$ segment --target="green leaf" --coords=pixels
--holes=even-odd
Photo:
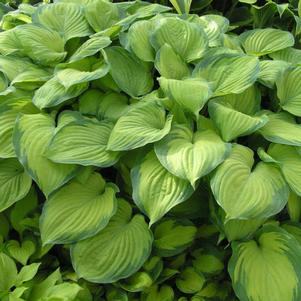
[[[167,115],[163,107],[155,102],[151,101],[142,102],[132,106],[124,115],[119,118],[112,131],[109,139],[107,149],[114,151],[131,150],[159,140],[166,136],[170,130],[171,127],[172,115]]]
[[[274,59],[272,60],[280,60],[285,61],[294,65],[300,65],[301,57],[301,50],[291,47],[290,48],[286,48],[282,50],[269,54],[270,57]]]
[[[155,62],[155,66],[156,68],[159,72],[162,77],[169,79],[177,79],[179,80],[185,77],[186,77],[190,76],[191,72],[188,65],[181,58],[173,49],[170,45],[166,44],[164,44],[157,52]]]
[[[157,52],[164,44],[169,44],[178,55],[186,62],[191,62],[203,57],[206,50],[208,46],[208,39],[201,27],[196,24],[186,21],[176,17],[172,17],[168,18],[161,18],[156,21],[155,28],[150,41]]]
[[[87,20],[93,29],[97,32],[104,30],[110,27],[114,24],[119,20],[119,12],[116,4],[103,0],[93,0],[88,3],[87,4],[85,8],[85,15]]]
[[[297,116],[301,116],[301,88],[299,84],[301,73],[301,67],[297,67],[293,68],[287,68],[276,82],[277,90],[277,95],[279,99],[281,107],[286,111],[290,112],[292,114]]]
[[[15,285],[15,283],[17,279],[17,270],[15,262],[8,256],[2,252],[0,252],[0,271],[1,269],[0,278],[0,292],[6,292]]]
[[[85,183],[81,183],[76,180],[70,182],[51,195],[43,207],[43,211],[40,220],[41,237],[44,244],[60,244],[73,243],[95,235],[107,225],[111,217],[115,214],[117,206],[117,202],[115,194],[119,189],[113,184],[106,184],[100,174],[94,173],[89,177]]]
[[[225,211],[227,220],[234,219],[255,219],[266,218],[276,214],[282,210],[286,204],[288,197],[289,189],[279,170],[274,166],[268,163],[260,162],[254,168],[253,150],[241,145],[237,144],[233,146],[231,155],[219,167],[211,180],[211,188],[217,202]]]
[[[89,281],[99,283],[111,283],[124,278],[128,277],[139,270],[149,256],[151,251],[151,247],[153,239],[152,234],[144,220],[143,216],[139,215],[132,216],[132,210],[129,204],[123,200],[118,200],[118,208],[117,212],[112,218],[106,228],[101,231],[95,236],[77,243],[71,247],[71,255],[73,266],[78,276],[84,278]]]
[[[171,4],[173,5],[176,10],[178,14],[189,14],[190,8],[192,1],[193,0],[170,0]]]
[[[53,30],[59,33],[63,36],[66,41],[72,38],[88,36],[92,33],[86,20],[84,14],[83,10],[80,6],[73,3],[56,3],[52,4],[43,5],[39,6],[33,15],[32,18],[33,23],[40,24],[48,29]]]
[[[299,177],[301,170],[301,156],[298,152],[297,148],[293,146],[276,144],[271,144],[268,149],[268,153],[275,161],[281,170],[285,179],[291,188],[296,194],[301,196],[301,177]]]
[[[169,134],[155,144],[155,151],[158,158],[162,165],[171,173],[178,177],[189,181],[194,188],[197,180],[211,172],[214,169],[221,163],[222,163],[229,154],[231,149],[231,145],[226,143],[212,130],[200,130],[193,132],[187,125],[175,124]]]
[[[271,142],[282,144],[297,146],[301,146],[301,126],[295,122],[294,118],[289,114],[285,112],[274,113],[267,111],[265,112],[268,116],[269,120],[259,131],[264,137],[266,139]]]
[[[87,41],[82,44],[81,45],[72,55],[69,59],[68,61],[71,62],[75,62],[94,55],[100,51],[100,50],[105,48],[111,44],[111,41],[109,37],[103,36],[99,36],[101,37],[96,37],[88,39]]]
[[[17,277],[17,286],[19,286],[28,281],[32,279],[37,274],[39,267],[42,264],[40,263],[32,263],[32,264],[22,267]]]
[[[133,200],[142,212],[144,212],[150,219],[150,226],[160,219],[172,208],[188,199],[192,193],[193,190],[188,181],[179,178],[170,173],[161,165],[154,152],[152,151],[146,155],[142,162],[131,170],[131,177],[133,188]]]
[[[205,79],[210,83],[215,96],[227,95],[232,93],[237,94],[241,93],[253,84],[256,80],[260,71],[259,60],[255,57],[242,54],[226,53],[219,55],[207,56],[198,64],[197,64],[193,73],[195,77],[200,77]]]
[[[192,267],[187,267],[180,273],[179,277],[177,277],[176,281],[176,285],[179,290],[183,293],[188,294],[192,294],[196,293],[202,289],[204,285],[206,280],[204,276],[201,272],[197,271]]]
[[[141,301],[174,301],[175,299],[174,292],[172,288],[170,286],[166,285],[162,285],[160,288],[156,285],[155,285],[151,287],[148,292],[145,292],[141,297]]]
[[[113,122],[107,121],[98,121],[90,119],[85,119],[81,120],[79,119],[69,123],[61,128],[53,137],[46,153],[47,157],[52,161],[57,163],[76,164],[87,166],[92,165],[102,167],[106,167],[114,165],[120,157],[119,152],[108,151],[107,146],[110,135],[114,126]]]
[[[36,249],[35,243],[30,240],[25,240],[20,243],[15,240],[11,240],[7,242],[6,247],[7,251],[8,251],[10,256],[19,262],[23,265],[26,265],[29,259],[34,253]]]
[[[150,36],[153,30],[154,25],[152,21],[148,20],[141,20],[136,22],[130,27],[128,32],[127,39],[128,45],[130,49],[137,57],[143,61],[150,62],[154,61],[155,56],[155,52],[150,42]]]
[[[223,139],[228,142],[238,137],[248,135],[256,131],[264,126],[268,122],[268,118],[265,114],[257,115],[249,115],[241,112],[239,103],[232,103],[230,98],[228,102],[226,97],[221,97],[212,100],[209,102],[208,109],[210,115],[215,125],[219,130]],[[242,99],[248,101],[242,97],[245,95],[241,95]]]
[[[152,90],[153,84],[153,80],[151,72],[145,63],[144,63],[123,48],[116,46],[106,48],[105,52],[109,63],[111,68],[110,73],[115,81],[119,87],[121,89],[128,94],[133,97],[137,97],[148,93]]]
[[[26,196],[30,189],[32,181],[29,175],[25,173],[22,165],[21,165],[15,158],[0,160],[0,193],[1,197],[0,202],[0,212],[3,211],[19,200]]]
[[[45,153],[52,137],[55,131],[55,125],[54,120],[50,116],[43,114],[36,114],[32,115],[29,114],[25,115],[21,115],[17,120],[13,135],[13,139],[16,155],[24,167],[25,171],[32,177],[46,196],[47,196],[53,191],[69,181],[75,174],[77,167],[73,165],[66,165],[54,163],[45,157]]]
[[[258,76],[258,81],[264,85],[271,89],[274,89],[276,81],[281,77],[283,72],[289,67],[289,64],[286,62],[278,60],[261,60],[260,63],[260,72]]]
[[[301,199],[298,195],[291,191],[289,197],[288,201],[287,208],[290,218],[291,221],[294,222],[299,222],[301,217]]]
[[[201,252],[195,256],[195,260],[193,261],[193,265],[196,270],[202,273],[212,275],[221,273],[221,272],[224,268],[224,264],[218,253],[216,254],[212,252],[204,251],[201,250]]]
[[[168,257],[180,254],[191,245],[195,238],[197,232],[197,228],[188,220],[164,219],[155,227],[154,232],[154,249],[157,255],[163,257]]]
[[[246,242],[236,242],[232,243],[233,254],[230,260],[228,269],[232,280],[234,291],[241,301],[259,301],[263,300],[268,301],[296,301],[300,299],[301,293],[301,285],[300,287],[301,275],[300,271],[301,265],[301,247],[298,243],[295,238],[280,228],[275,226],[266,226],[257,232],[254,239]],[[269,275],[269,280],[267,281],[266,275]]]
[[[56,76],[49,80],[35,92],[32,102],[40,109],[56,106],[62,103],[79,95],[88,88],[88,83],[84,82],[84,83],[77,84],[68,88],[64,87],[64,86]]]
[[[212,94],[210,85],[206,80],[194,78],[188,78],[183,80],[169,79],[160,76],[159,80],[160,86],[166,96],[170,99],[175,101],[180,107],[189,112],[193,114],[198,118],[199,112],[204,106]]]
[[[285,48],[292,47],[295,41],[293,36],[290,32],[284,31],[278,29],[270,28],[266,28],[262,29],[256,29],[247,31],[240,35],[241,42],[244,49],[247,54],[261,56],[274,52],[278,51]]]

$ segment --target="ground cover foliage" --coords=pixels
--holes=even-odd
[[[1,1],[0,66],[0,301],[174,301],[300,301],[301,297],[301,73],[300,35],[301,31],[301,4],[296,1],[285,2],[263,1],[187,1],[111,2],[103,0],[60,0],[53,3]]]

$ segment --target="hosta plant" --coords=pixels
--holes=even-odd
[[[297,1],[284,4],[268,1],[264,6],[256,6],[256,1],[234,1],[225,13],[230,19],[211,9],[217,7],[211,0],[201,7],[206,13],[198,15],[189,10],[192,1],[171,1],[174,8],[157,3],[124,1],[116,3],[104,0],[58,0],[53,3],[21,4],[16,10],[3,3],[0,39],[0,299],[6,301],[175,301],[301,301],[301,293],[301,49],[299,49],[298,5]],[[252,18],[246,23],[232,22],[234,12],[242,8],[247,9]],[[276,22],[268,24],[263,20],[269,12]],[[294,20],[285,28],[282,17]],[[262,24],[256,12],[262,11]]]

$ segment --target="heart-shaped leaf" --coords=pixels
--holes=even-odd
[[[21,244],[17,241],[15,240],[11,240],[7,242],[6,247],[11,257],[12,257],[23,265],[27,265],[26,264],[31,255],[33,255],[36,249],[36,247],[33,241],[29,240],[24,240]]]

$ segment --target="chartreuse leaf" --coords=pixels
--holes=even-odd
[[[129,29],[127,37],[128,43],[130,49],[137,57],[143,61],[150,62],[154,61],[155,56],[155,52],[150,42],[150,36],[153,30],[154,24],[152,21],[148,20],[142,20],[135,22]]]
[[[294,44],[294,36],[290,32],[284,31],[278,29],[270,28],[266,28],[262,29],[256,29],[247,31],[240,35],[240,39],[242,43],[244,49],[247,54],[260,56],[275,52],[285,48],[292,47]]]
[[[290,218],[291,221],[294,222],[299,222],[301,217],[301,200],[300,196],[295,193],[292,191],[291,190],[288,201],[287,208]]]
[[[193,190],[188,181],[179,178],[170,173],[163,167],[153,151],[150,151],[145,157],[140,164],[134,167],[131,171],[131,177],[133,188],[133,199],[140,210],[146,214],[150,219],[150,225],[162,218],[167,212],[175,206],[183,202],[189,198],[193,191]]]
[[[301,126],[295,122],[294,118],[289,114],[285,112],[273,113],[268,111],[264,113],[268,114],[269,121],[259,131],[264,137],[266,139],[271,142],[296,146],[301,146]]]
[[[57,32],[32,24],[28,24],[17,27],[13,30],[17,39],[21,45],[20,52],[25,54],[29,57],[35,62],[42,65],[53,65],[58,63],[62,61],[65,57],[67,53],[64,50],[64,42],[61,36]]]
[[[286,61],[274,60],[261,60],[260,63],[260,72],[258,76],[258,81],[264,85],[271,89],[273,89],[277,80],[281,77],[282,73],[289,67],[289,63],[285,62]]]
[[[101,101],[104,96],[104,93],[97,89],[90,89],[86,91],[79,97],[79,109],[78,107],[79,112],[85,115],[90,115],[97,116],[99,105]]]
[[[241,145],[237,144],[233,146],[231,155],[218,168],[211,180],[211,188],[215,198],[218,203],[225,211],[227,220],[232,219],[256,219],[265,218],[276,214],[282,210],[288,199],[289,189],[279,170],[274,166],[268,163],[260,162],[254,168],[253,150]]]
[[[189,126],[182,124],[174,124],[172,129],[169,134],[155,144],[155,151],[158,158],[162,165],[171,173],[178,177],[189,181],[194,188],[197,180],[201,177],[209,173],[221,163],[229,154],[231,149],[231,145],[226,143],[212,130],[200,130],[193,132]]]
[[[188,78],[183,80],[169,79],[160,76],[159,80],[160,86],[166,96],[177,103],[180,107],[189,112],[193,114],[198,118],[199,112],[204,106],[212,94],[210,85],[206,80],[195,78]]]
[[[167,18],[161,18],[156,21],[155,25],[154,30],[151,36],[151,43],[157,52],[164,44],[169,44],[178,55],[186,62],[191,62],[203,57],[206,50],[208,46],[208,39],[201,27],[196,24],[186,21],[176,17],[171,17]]]
[[[100,174],[93,173],[85,183],[81,183],[76,180],[70,182],[51,195],[44,205],[42,214],[40,220],[41,237],[44,244],[58,244],[73,243],[95,235],[107,225],[111,217],[115,214],[117,206],[117,201],[114,194],[119,190],[114,184],[106,184]]]
[[[194,268],[198,271],[205,274],[210,275],[219,274],[224,268],[224,264],[220,255],[220,254],[214,252],[210,252],[205,250],[200,250],[200,252],[196,254],[193,263]]]
[[[119,152],[115,152],[106,150],[109,138],[114,125],[111,121],[100,121],[89,119],[78,119],[78,120],[71,122],[64,126],[56,133],[52,139],[46,154],[51,161],[59,163],[72,164],[77,164],[87,166],[92,165],[102,167],[107,167],[116,163],[120,157]]]
[[[107,56],[107,59],[110,65],[110,73],[117,84],[122,90],[128,94],[133,97],[137,97],[146,94],[152,90],[153,84],[153,78],[151,72],[146,64],[141,61],[129,52],[122,48],[117,46],[106,48],[105,52]]]
[[[281,170],[285,179],[291,188],[296,194],[301,195],[301,176],[300,178],[301,172],[301,157],[297,150],[297,148],[293,146],[276,144],[270,144],[268,151],[268,155],[272,157],[275,162]]]
[[[171,301],[175,300],[174,292],[172,288],[171,287],[167,285],[163,285],[160,287],[156,286],[158,285],[153,285],[150,289],[141,296],[141,301]]]
[[[32,263],[32,264],[22,267],[19,273],[18,272],[17,281],[17,286],[21,285],[21,284],[30,280],[37,274],[39,267],[41,263]]]
[[[194,76],[204,78],[210,83],[215,96],[227,95],[232,93],[237,94],[241,93],[253,84],[257,78],[260,70],[259,65],[259,61],[256,57],[242,54],[225,53],[219,55],[207,56],[197,65],[194,71]]]
[[[165,116],[167,115],[163,107],[155,102],[151,101],[145,101],[132,106],[124,115],[119,118],[112,131],[109,139],[107,149],[114,151],[131,150],[159,140],[166,136],[170,130],[171,127],[172,115]]]
[[[53,3],[55,4],[40,5],[33,15],[32,18],[33,23],[40,24],[45,27],[60,33],[66,41],[72,38],[78,37],[82,37],[87,36],[93,32],[90,29],[89,25],[84,16],[84,11],[81,6],[73,3]]]
[[[78,276],[84,278],[89,281],[99,283],[111,283],[121,279],[126,278],[138,271],[150,255],[153,238],[152,234],[142,216],[138,214],[132,217],[132,210],[129,204],[123,200],[119,199],[117,212],[111,219],[107,227],[94,236],[85,240],[78,242],[71,247],[71,255],[73,266]]]
[[[240,136],[245,136],[250,134],[256,131],[264,126],[268,122],[268,118],[265,114],[257,115],[249,115],[248,113],[244,113],[244,102],[252,103],[256,99],[244,99],[247,93],[243,93],[239,95],[233,95],[233,99],[229,94],[230,97],[219,97],[211,100],[208,105],[209,114],[213,121],[215,125],[219,130],[224,141],[230,141]],[[241,103],[235,100],[235,98],[240,99]]]
[[[17,279],[17,270],[15,262],[8,256],[4,253],[0,251],[0,271],[1,269],[0,278],[0,292],[5,292],[10,290],[10,288],[14,286]]]
[[[27,261],[29,260],[30,256],[34,254],[36,247],[33,241],[29,240],[25,240],[21,243],[15,240],[11,240],[7,242],[6,247],[7,251],[8,251],[10,256],[19,262],[23,265],[26,265]]]
[[[94,37],[89,39],[81,45],[69,59],[69,62],[73,62],[81,60],[87,57],[93,56],[94,55],[101,50],[105,48],[111,44],[111,41],[109,37],[103,36],[99,36],[101,37]]]
[[[27,175],[24,171],[23,167],[16,158],[0,160],[0,193],[1,197],[0,200],[0,212],[6,209],[16,202],[22,199],[28,193],[31,186],[32,181],[29,175]]]
[[[294,65],[300,65],[301,63],[301,50],[291,47],[290,48],[286,48],[282,50],[269,54],[270,57],[274,59],[272,60],[280,60],[285,61]]]
[[[155,62],[155,66],[156,68],[159,72],[162,77],[169,79],[177,79],[179,80],[190,75],[191,72],[189,66],[188,68],[188,64],[183,61],[181,57],[177,54],[176,53],[170,45],[166,44],[164,44],[157,52]]]
[[[60,104],[67,100],[71,99],[79,95],[88,88],[88,84],[86,82],[74,85],[69,88],[65,87],[55,75],[54,77],[49,80],[35,92],[32,102],[39,108],[42,109],[55,106]]]
[[[118,10],[117,5],[105,0],[93,0],[88,2],[85,8],[85,16],[87,20],[93,29],[97,32],[107,29],[119,20],[119,12]],[[101,14],[98,13],[101,12]]]
[[[154,248],[157,255],[163,257],[167,257],[177,255],[184,251],[184,250],[190,246],[196,236],[197,228],[188,220],[165,219],[157,225],[154,230]]]
[[[39,111],[36,108],[32,103],[30,99],[30,95],[25,95],[27,94],[17,96],[16,92],[16,99],[13,98],[3,102],[0,105],[0,158],[11,158],[16,156],[13,146],[12,139],[12,134],[16,119],[19,113],[34,113]]]
[[[72,178],[75,174],[77,167],[73,165],[66,165],[54,163],[45,157],[45,153],[52,137],[55,131],[55,123],[52,117],[44,114],[29,114],[25,115],[21,115],[17,120],[13,135],[13,141],[17,157],[24,167],[25,171],[32,177],[46,196],[47,196],[53,191],[61,186]]]
[[[192,1],[193,0],[170,0],[171,4],[173,5],[176,10],[178,14],[189,14],[190,8]]]
[[[182,292],[186,294],[193,294],[199,291],[203,288],[204,285],[206,280],[203,274],[192,267],[186,267],[180,274],[176,279],[176,285],[178,289]]]
[[[294,237],[279,227],[270,225],[264,227],[257,232],[254,239],[246,242],[233,242],[232,245],[233,254],[230,260],[228,267],[235,293],[241,301],[259,301],[263,300],[268,301],[296,301],[300,299],[301,293],[301,275],[300,271],[301,265],[301,246]],[[268,282],[266,276],[269,275]]]
[[[281,107],[292,114],[297,116],[301,116],[301,88],[299,82],[301,75],[301,67],[296,67],[294,68],[287,68],[282,75],[276,82],[277,90],[277,95],[279,99]]]

